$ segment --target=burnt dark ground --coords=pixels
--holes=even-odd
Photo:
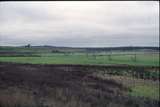
[[[16,102],[22,104],[7,104],[15,107],[25,107],[29,106],[38,107],[79,107],[83,106],[84,107],[158,107],[159,101],[144,98],[134,97],[128,96],[127,93],[129,89],[122,85],[112,80],[104,80],[101,78],[96,77],[92,75],[93,71],[85,68],[81,66],[71,66],[68,68],[67,66],[45,65],[20,64],[8,63],[0,63],[0,91],[6,90],[10,93],[12,93],[12,87],[19,90],[23,90],[26,92],[31,92],[30,96],[33,96],[32,105],[23,104],[18,101]],[[6,106],[8,105],[4,103],[13,103],[6,101],[0,99],[0,107]],[[54,105],[58,102],[58,106]],[[22,91],[21,94],[25,94]]]

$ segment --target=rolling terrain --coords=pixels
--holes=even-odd
[[[30,47],[0,47],[0,107],[158,107],[160,102],[159,97],[159,48],[155,47],[128,47],[106,48],[77,48],[63,47],[41,46],[32,46]]]

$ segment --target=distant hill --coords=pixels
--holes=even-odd
[[[64,47],[52,46],[46,45],[44,46],[32,46],[32,48],[41,48],[42,49],[43,48],[50,49],[65,50],[81,51],[89,51],[87,52],[94,51],[133,51],[138,50],[141,51],[139,50],[144,51],[159,51],[159,47],[137,47],[139,46],[135,47],[128,47],[130,46],[126,47],[128,46],[124,47]]]
[[[18,52],[16,51],[21,52],[54,52],[52,51],[57,52],[100,52],[115,51],[144,51],[155,52],[159,52],[159,47],[133,47],[125,46],[127,47],[84,47],[86,48],[79,47],[75,48],[77,47],[63,47],[53,46],[45,45],[43,46],[32,46],[28,47],[24,46],[19,46],[15,47],[9,46],[0,46],[0,52]]]

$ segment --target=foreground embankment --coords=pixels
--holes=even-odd
[[[148,67],[136,66],[138,67],[123,65],[104,65],[100,66],[96,65],[58,65],[29,64],[7,63],[0,63],[0,107],[158,107],[159,101],[160,100],[141,97],[129,96],[127,92],[132,91],[128,87],[120,83],[113,79],[102,78],[96,75],[106,73],[110,75],[117,75],[128,76],[128,77],[132,76],[131,70],[137,71],[137,70],[141,71],[142,70],[150,72],[157,72],[158,67]],[[152,79],[157,82],[157,77],[150,76],[151,78],[147,77],[147,78],[140,77],[140,78],[149,80]],[[126,71],[120,74],[121,71]]]

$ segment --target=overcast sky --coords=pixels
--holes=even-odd
[[[46,45],[61,46],[84,47],[97,47],[134,46],[159,46],[159,5],[158,1],[121,1],[117,2],[117,1],[65,1],[56,2],[58,1],[48,2],[23,2],[0,2],[0,45],[24,45],[29,43],[32,45]]]

